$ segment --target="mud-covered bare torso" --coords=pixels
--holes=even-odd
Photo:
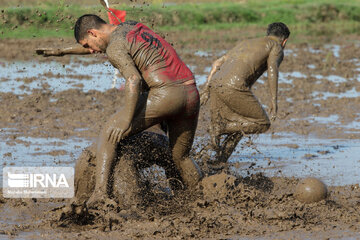
[[[222,65],[219,72],[218,70],[214,75],[211,85],[214,87],[224,86],[239,90],[249,90],[259,77],[268,69],[269,63],[274,62],[278,67],[283,59],[283,51],[281,46],[277,41],[270,37],[262,37],[264,38],[253,39],[242,41],[226,54],[226,60]]]

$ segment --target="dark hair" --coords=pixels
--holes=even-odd
[[[104,24],[106,24],[106,22],[98,16],[96,15],[90,14],[86,14],[82,16],[76,21],[74,29],[74,35],[77,42],[78,42],[83,39],[86,35],[88,30],[91,29],[98,29]]]
[[[288,28],[284,23],[280,22],[276,22],[268,25],[267,32],[268,37],[269,35],[276,36],[281,38],[286,39],[288,38],[290,34],[290,30]]]

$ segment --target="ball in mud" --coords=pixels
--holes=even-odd
[[[323,182],[316,178],[310,177],[311,178],[306,178],[300,181],[296,187],[295,191],[294,196],[298,201],[305,203],[312,203],[317,202],[326,198],[327,196],[327,188],[325,184]]]

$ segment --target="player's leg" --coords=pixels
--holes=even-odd
[[[226,131],[226,127],[228,123],[228,115],[234,115],[233,110],[228,107],[221,99],[221,95],[219,96],[216,89],[211,91],[211,118],[210,133],[212,141],[213,149],[215,150],[216,154],[215,160],[212,163],[213,166],[221,162],[226,162],[228,158],[231,154],[240,140],[243,134],[237,130],[232,132]],[[222,135],[226,135],[224,141],[220,142]]]
[[[171,118],[166,122],[168,123],[170,146],[172,150],[173,160],[176,166],[179,170],[182,178],[186,186],[192,188],[199,182],[202,177],[202,174],[200,169],[194,161],[190,158],[189,154],[193,143],[197,125],[200,105],[198,91],[195,85],[189,85],[182,88],[181,98],[179,95],[178,101],[182,100],[182,107],[180,112],[171,116]]]
[[[232,110],[227,112],[223,117],[227,120],[225,125],[223,127],[223,133],[228,133],[241,132],[245,134],[251,134],[262,133],[268,130],[270,126],[270,121],[265,111],[255,96],[253,95],[251,91],[238,91],[230,89],[227,92],[226,96],[222,96],[221,100],[228,108]]]
[[[88,201],[88,205],[91,205],[108,197],[109,183],[109,177],[111,173],[111,169],[115,159],[117,155],[117,149],[118,143],[114,144],[108,139],[109,131],[115,127],[122,126],[124,119],[120,118],[120,119],[114,114],[110,118],[101,132],[99,137],[97,150],[96,157],[97,161],[96,168],[96,180],[95,189],[92,195]],[[131,128],[122,136],[126,137],[135,134],[144,130],[160,122],[158,118],[145,117],[148,108],[149,102],[147,95],[142,95],[139,100],[139,103],[136,110],[136,114],[132,123]]]
[[[219,150],[220,139],[225,125],[224,120],[222,116],[224,111],[227,106],[223,104],[219,97],[218,96],[217,92],[215,89],[211,89],[210,92],[210,115],[211,123],[209,129],[211,139],[211,143],[214,150],[217,151],[218,148]]]
[[[197,124],[197,116],[196,119],[173,120],[168,122],[169,130],[170,148],[171,146],[173,159],[176,166],[179,170],[182,178],[186,186],[191,188],[195,186],[199,182],[202,177],[201,170],[197,165],[189,156],[189,155],[193,142]]]
[[[263,116],[258,118],[254,118],[239,116],[235,113],[232,117],[232,119],[236,119],[237,120],[232,120],[227,122],[224,127],[223,130],[224,133],[231,133],[240,131],[244,133],[245,134],[257,134],[266,132],[269,128],[271,124],[269,119],[264,110],[263,112],[264,114]],[[261,114],[262,111],[257,111]]]
[[[216,152],[215,159],[208,161],[208,165],[210,169],[216,172],[217,172],[225,168],[228,160],[232,154],[242,137],[242,133],[234,133],[230,134],[225,134],[225,139],[221,142],[216,150]]]
[[[270,122],[268,117],[261,105],[256,98],[249,90],[245,92],[233,92],[233,95],[238,95],[233,97],[231,101],[224,101],[225,105],[232,109],[232,111],[228,111],[225,115],[226,116],[226,120],[222,130],[227,135],[219,148],[217,152],[217,159],[221,166],[221,163],[226,163],[228,159],[231,155],[244,134],[253,134],[262,133],[268,130],[270,126]]]
[[[226,163],[229,158],[235,149],[241,139],[242,139],[243,135],[242,133],[238,132],[235,133],[227,135],[222,143],[218,152],[217,159],[218,161],[222,163]]]
[[[212,117],[217,119],[212,119],[211,129],[210,133],[213,140],[213,148],[216,154],[214,159],[211,161],[207,161],[210,168],[216,171],[220,170],[224,168],[228,159],[232,154],[243,135],[242,132],[239,132],[239,129],[231,129],[234,131],[229,131],[227,128],[227,120],[222,118],[218,115],[219,116]],[[221,139],[223,136],[225,140],[221,141]],[[224,110],[224,107],[220,109]]]
[[[210,168],[217,171],[222,169],[243,136],[244,133],[249,134],[265,132],[270,127],[270,122],[265,111],[251,91],[239,91],[227,88],[225,89],[213,89],[211,92],[211,125],[210,132],[216,155],[214,160],[208,162]],[[225,135],[225,139],[220,141],[222,136]]]

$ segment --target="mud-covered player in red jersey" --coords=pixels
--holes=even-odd
[[[187,187],[194,187],[201,178],[202,174],[195,162],[188,157],[193,141],[197,125],[199,109],[199,95],[193,75],[189,68],[183,63],[171,45],[145,25],[134,21],[127,21],[117,26],[108,24],[97,15],[84,15],[77,20],[74,31],[76,40],[84,47],[96,52],[106,52],[109,60],[120,72],[126,80],[125,89],[125,106],[112,116],[108,120],[99,137],[98,148],[96,157],[97,161],[96,184],[94,193],[87,203],[89,207],[108,198],[107,189],[111,167],[116,155],[116,148],[122,139],[140,132],[152,126],[163,122],[167,124],[170,143],[174,162],[181,174],[182,180]]]

